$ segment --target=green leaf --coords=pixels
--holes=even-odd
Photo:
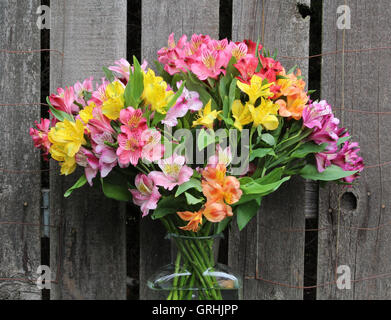
[[[276,144],[276,140],[275,139],[271,134],[267,133],[266,134],[262,134],[262,138],[261,140],[268,144],[268,145],[273,146]]]
[[[272,148],[259,148],[261,149],[256,149],[251,152],[249,160],[250,162],[257,158],[262,158],[266,156],[266,155],[270,155],[277,156]]]
[[[225,76],[221,78],[219,85],[219,92],[222,102],[224,99],[227,95],[227,82],[229,81],[229,77]]]
[[[233,79],[230,85],[229,90],[229,111],[231,111],[233,103],[234,102],[236,97],[237,79]]]
[[[200,192],[202,192],[202,190],[201,181],[193,178],[190,179],[190,180],[182,184],[178,187],[178,189],[175,194],[175,198],[180,196],[180,195],[186,191],[191,189],[195,189]]]
[[[72,187],[67,190],[64,194],[65,199],[66,198],[70,196],[73,191],[77,189],[82,187],[83,186],[87,183],[87,180],[85,175],[82,175]]]
[[[179,186],[175,195],[175,197],[177,197],[186,191],[190,189],[195,189],[199,191],[199,192],[203,192],[202,191],[201,181],[194,178],[191,178],[190,180],[184,183]]]
[[[154,127],[166,117],[166,114],[162,114],[156,111],[153,118],[152,123],[152,127]]]
[[[183,83],[184,79],[183,73],[178,73],[174,74],[174,75],[171,80],[171,87],[173,88],[177,88],[177,83],[181,81],[182,81]]]
[[[176,102],[181,95],[182,95],[186,82],[187,81],[183,81],[180,88],[179,89],[176,93],[170,100],[166,107],[167,110],[171,108]]]
[[[73,116],[67,113],[60,110],[55,109],[51,104],[49,98],[49,97],[46,98],[47,104],[48,104],[51,111],[54,117],[61,122],[65,120],[68,120],[74,122],[74,120]]]
[[[92,98],[92,93],[87,91],[83,91],[83,98],[86,103]]]
[[[337,145],[339,146],[343,144],[347,141],[351,139],[351,136],[346,136],[348,137],[343,137],[338,140]]]
[[[277,80],[284,79],[290,79],[288,77],[280,75],[277,75],[276,78]]]
[[[267,195],[277,190],[282,184],[290,179],[290,176],[288,176],[276,182],[275,182],[268,184],[258,184],[260,183],[255,181],[250,183],[249,183],[241,187],[245,194],[254,194],[263,195],[261,196]]]
[[[212,106],[216,106],[216,104],[211,96],[205,88],[198,84],[188,81],[186,86],[188,90],[198,92],[200,96],[200,100],[202,101],[203,105],[206,105],[211,99],[212,101]]]
[[[113,82],[115,80],[115,76],[114,76],[113,72],[106,67],[104,67],[102,68],[106,78],[109,82]]]
[[[236,58],[233,56],[232,56],[227,66],[226,71],[226,75],[230,75],[233,79],[234,78],[239,74],[239,71],[234,66],[237,62]]]
[[[133,55],[133,67],[134,71],[130,70],[130,78],[125,90],[124,94],[125,102],[126,107],[131,106],[137,108],[140,102],[140,98],[143,92],[144,88],[144,77],[143,72],[137,58]]]
[[[318,145],[312,142],[307,142],[299,147],[299,148],[292,153],[291,157],[294,158],[304,158],[309,154],[318,153],[323,152],[326,148],[328,144],[326,143],[324,143],[320,145]]]
[[[242,195],[239,201],[233,204],[232,203],[232,207],[236,207],[249,202],[255,200],[258,205],[260,205],[262,198],[263,197],[258,194],[253,195],[255,194],[248,195],[244,194],[245,195]]]
[[[179,211],[186,207],[186,202],[182,199],[176,199],[171,196],[167,196],[169,197],[162,198],[158,203],[157,207],[151,217],[152,217],[153,220],[159,219],[165,216],[170,214],[174,214]]]
[[[266,175],[264,177],[253,180],[257,183],[263,185],[270,184],[275,182],[280,181],[285,169],[285,167],[280,167],[276,168]]]
[[[128,182],[127,178],[117,172],[113,170],[107,177],[101,178],[102,190],[106,197],[120,201],[126,201],[126,202],[131,200],[131,194],[129,190],[127,182]]]
[[[240,178],[238,179],[241,185],[244,185],[248,183],[253,182],[253,179],[250,177],[245,176],[245,177]]]
[[[230,110],[229,100],[228,96],[225,96],[223,102],[223,115],[224,119],[228,119],[229,114]]]
[[[199,133],[197,141],[197,145],[200,152],[201,151],[207,147],[209,145],[213,143],[215,143],[216,138],[214,133],[213,130],[209,130],[201,129],[201,131]]]
[[[185,195],[187,203],[187,204],[191,205],[195,205],[204,201],[204,198],[197,198],[190,194],[186,192],[185,191]]]
[[[288,74],[290,74],[294,72],[298,66],[296,65],[294,66],[290,69],[289,70],[287,73]]]
[[[115,132],[120,133],[121,133],[121,129],[119,124],[114,120],[111,120],[110,123],[111,126]]]
[[[300,174],[304,179],[308,179],[318,181],[332,181],[341,179],[355,174],[359,171],[345,171],[341,168],[335,165],[333,165],[327,168],[323,172],[319,172],[316,166],[311,164],[309,164],[303,168],[300,172]]]
[[[256,69],[256,72],[259,72],[262,68],[263,70],[263,66],[260,58],[259,47],[260,43],[260,39],[258,38],[256,45],[256,49],[255,54],[258,59],[258,65]]]
[[[248,202],[237,207],[236,211],[237,221],[238,226],[240,231],[242,231],[251,219],[258,213],[259,207],[258,203],[255,200]]]
[[[226,218],[217,224],[216,232],[214,233],[218,234],[222,233],[227,227],[231,221],[232,219],[232,217],[228,217]]]
[[[164,70],[163,66],[156,60],[155,59],[154,63],[156,67],[157,73],[158,74],[161,76],[166,83],[171,83],[173,78],[168,72]]]
[[[278,49],[275,49],[275,50],[272,57],[273,60],[276,60],[278,53]]]

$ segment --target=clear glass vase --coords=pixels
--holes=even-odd
[[[214,262],[217,260],[219,243],[223,235],[206,236],[202,237],[196,236],[187,236],[176,234],[168,234],[166,238],[171,240],[171,263],[157,270],[148,281],[148,286],[152,291],[152,299],[161,300],[165,299],[170,300],[237,300],[241,299],[242,293],[242,282],[239,276],[233,273],[228,266]]]

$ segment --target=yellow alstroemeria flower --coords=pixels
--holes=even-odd
[[[52,158],[60,163],[61,169],[61,174],[64,175],[68,175],[74,172],[77,166],[75,156],[71,157],[70,157],[65,154],[63,149],[58,145],[52,145],[50,149],[50,151]]]
[[[84,109],[79,112],[80,117],[84,123],[84,124],[88,124],[89,120],[91,120],[93,117],[93,110],[96,106],[97,105],[93,102],[91,102],[88,106],[84,107]]]
[[[167,90],[167,84],[162,77],[156,76],[153,70],[149,69],[147,73],[144,76],[144,90],[142,96],[143,101],[144,100],[145,104],[151,106],[152,111],[156,111],[162,114],[166,114],[168,110],[165,108],[174,94],[173,90]]]
[[[232,105],[232,114],[235,120],[234,126],[239,130],[242,131],[244,125],[250,124],[253,120],[253,119],[247,103],[244,107],[240,100],[235,100]]]
[[[211,100],[208,100],[210,101],[206,104],[204,108],[198,111],[198,119],[194,121],[193,122],[193,127],[200,125],[204,126],[210,129],[213,129],[213,125],[214,121],[218,116],[221,112],[222,111],[211,110]]]
[[[278,128],[279,122],[277,117],[277,113],[280,106],[278,104],[274,104],[271,100],[262,99],[262,103],[257,107],[252,106],[254,105],[249,104],[249,109],[251,113],[253,120],[253,127],[258,127],[260,124],[268,130],[274,130]]]
[[[255,75],[251,78],[250,85],[238,81],[237,84],[241,91],[245,93],[249,96],[249,103],[253,105],[255,105],[256,100],[261,97],[264,98],[268,98],[273,96],[273,94],[270,90],[270,88],[273,84],[274,83],[261,84],[263,83],[263,79],[257,75]]]
[[[118,81],[116,81],[107,85],[105,93],[107,98],[107,100],[103,102],[102,113],[107,117],[112,120],[116,120],[119,118],[120,112],[124,107],[125,105],[124,93],[125,89],[123,84]]]
[[[53,126],[48,134],[48,138],[52,145],[50,149],[50,153],[53,159],[60,162],[61,168],[61,174],[67,175],[71,173],[76,169],[76,165],[75,156],[83,144],[86,144],[86,141],[84,137],[84,126],[81,120],[77,119],[76,122],[65,120],[62,122],[58,122],[54,128]]]

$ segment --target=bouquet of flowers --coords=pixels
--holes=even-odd
[[[258,43],[247,40],[240,42],[213,39],[207,35],[195,34],[189,40],[184,34],[176,44],[172,33],[168,40],[168,46],[158,51],[155,71],[133,58],[132,65],[124,59],[115,62],[115,66],[104,68],[105,78],[96,85],[91,77],[72,86],[57,89],[57,93],[48,97],[51,119],[43,119],[29,130],[36,148],[40,148],[45,159],[51,158],[59,162],[63,176],[74,172],[77,166],[84,168],[82,175],[66,193],[66,198],[76,189],[86,184],[100,183],[105,196],[122,201],[131,201],[140,208],[142,215],[161,220],[171,237],[177,243],[178,251],[173,267],[175,276],[170,278],[169,299],[182,299],[191,298],[186,289],[199,288],[198,297],[204,299],[222,299],[222,289],[235,288],[238,283],[220,279],[214,259],[212,240],[232,222],[237,224],[241,231],[258,212],[263,197],[275,191],[294,175],[318,181],[336,181],[350,186],[364,168],[357,142],[351,142],[349,132],[340,126],[327,101],[312,101],[300,71],[296,68],[286,71],[279,61]],[[155,281],[150,287],[162,285]]]

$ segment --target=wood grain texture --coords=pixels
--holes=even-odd
[[[106,199],[100,189],[100,183],[96,179],[93,190],[87,186],[74,192],[70,198],[63,199],[64,191],[72,185],[82,173],[82,170],[69,177],[60,176],[58,167],[53,161],[50,180],[51,192],[51,223],[62,226],[60,232],[51,232],[51,266],[59,282],[51,291],[52,299],[126,299],[125,218],[124,206],[118,202]],[[54,51],[51,55],[51,92],[55,92],[55,88],[71,85],[92,75],[98,82],[103,75],[102,66],[111,66],[115,60],[126,56],[126,21],[127,4],[125,0],[106,1],[102,0],[87,0],[83,1],[69,0],[51,1],[52,20],[51,31],[51,48],[64,51],[64,59]]]
[[[335,284],[317,288],[317,299],[391,299],[391,277],[380,276],[376,279],[360,280],[376,275],[383,275],[391,272],[391,230],[389,225],[379,229],[378,227],[390,221],[391,191],[390,183],[391,165],[365,169],[355,188],[349,189],[333,185],[321,190],[319,205],[319,227],[329,230],[319,233],[318,283],[334,282],[336,266],[345,265],[350,267],[353,282],[351,290],[339,290]],[[376,112],[391,111],[391,86],[388,78],[391,71],[391,52],[387,50],[333,55],[323,57],[322,74],[322,96],[337,108],[355,109]],[[323,51],[348,50],[391,46],[390,22],[391,7],[388,0],[369,2],[362,0],[350,0],[346,1],[351,10],[351,29],[345,31],[337,29],[336,22],[341,14],[337,14],[338,6],[346,4],[344,0],[325,0],[323,7]],[[354,140],[360,142],[362,155],[366,164],[371,165],[387,162],[391,159],[391,147],[389,137],[391,122],[390,115],[353,113],[346,110],[336,112],[343,126],[348,128]],[[354,227],[367,228],[375,228],[370,230],[358,230]]]
[[[305,229],[305,188],[304,181],[300,179],[295,179],[264,199],[259,213],[240,234],[235,223],[230,232],[229,245],[229,264],[233,269],[244,277],[243,299],[303,299],[303,290],[271,284],[264,281],[252,279],[245,279],[245,277],[255,277],[258,269],[258,276],[265,279],[289,285],[298,286],[303,285],[304,258],[304,232],[289,233],[279,231],[285,229]],[[233,41],[239,41],[245,39],[263,39],[263,45],[272,52],[278,48],[278,56],[308,56],[309,46],[309,17],[303,19],[297,8],[297,1],[257,0],[242,1],[233,0]],[[308,62],[280,59],[288,71],[295,64],[299,64],[305,78],[307,78]],[[301,1],[308,5],[310,1]]]
[[[183,34],[187,34],[189,39],[193,33],[198,33],[209,34],[211,37],[218,38],[219,28],[219,0],[202,0],[198,1],[188,0],[177,1],[171,0],[163,0],[159,1],[149,0],[142,0],[142,57],[148,61],[150,66],[154,66],[153,62],[157,59],[157,50],[164,46],[167,46],[168,35],[174,31],[177,40]],[[160,267],[170,262],[170,251],[169,242],[164,240],[165,230],[161,225],[159,221],[152,221],[148,219],[142,219],[140,226],[140,299],[148,299],[152,297],[151,293],[146,284],[147,279]]]
[[[39,120],[40,112],[40,105],[0,107],[0,125],[2,129],[0,133],[1,144],[0,149],[0,168],[6,170],[38,170],[38,172],[22,174],[0,170],[0,222],[9,221],[36,224],[40,224],[40,152],[34,149],[32,141],[29,135],[29,129],[35,120]],[[41,293],[34,282],[37,277],[36,270],[40,264],[40,228],[35,226],[21,225],[10,225],[0,224],[0,278],[10,278],[22,280],[0,281],[0,300],[7,299],[41,299]],[[0,52],[0,104],[28,103],[40,101],[40,53],[17,54]],[[11,50],[28,50],[40,48],[40,31],[35,23],[37,17],[35,13],[40,1],[35,0],[22,2],[10,1],[0,1],[0,48]]]

